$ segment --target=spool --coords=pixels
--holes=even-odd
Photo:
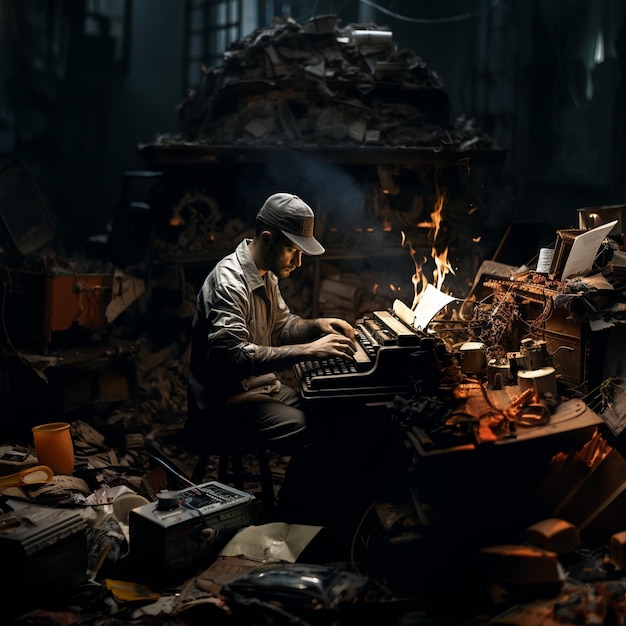
[[[508,385],[512,385],[514,382],[514,377],[512,376],[510,366],[508,362],[504,363],[500,363],[495,359],[491,359],[487,365],[487,371],[488,383],[492,389],[499,390]]]
[[[485,345],[480,342],[465,342],[460,348],[461,370],[465,373],[482,374],[485,368]]]
[[[352,34],[354,43],[358,46],[365,45],[371,45],[391,47],[393,46],[393,34],[391,31],[373,30],[367,30],[361,29],[359,30],[354,30]]]
[[[518,384],[522,392],[530,388],[533,388],[537,396],[550,396],[557,399],[558,395],[555,374],[555,369],[552,367],[543,367],[543,368],[532,370],[520,370],[517,375]]]

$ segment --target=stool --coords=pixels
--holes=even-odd
[[[206,450],[202,451],[193,471],[191,479],[195,484],[200,484],[205,474],[211,455],[218,455],[218,480],[223,483],[229,483],[228,469],[229,461],[232,468],[232,482],[235,488],[243,490],[244,486],[243,473],[243,457],[247,452],[234,448],[223,448],[219,450]],[[275,503],[273,479],[266,449],[258,449],[250,452],[255,454],[259,468],[262,500],[265,515],[268,519],[272,518],[275,511]]]

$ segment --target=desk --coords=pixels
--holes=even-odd
[[[514,543],[523,540],[523,529],[536,522],[551,516],[551,512],[538,495],[537,488],[547,474],[554,454],[580,449],[604,421],[581,400],[575,399],[560,404],[545,425],[530,427],[518,427],[515,437],[478,444],[469,443],[447,448],[425,449],[414,436],[411,441],[416,453],[412,476],[417,492],[429,498],[428,504],[437,511],[442,533],[464,544],[479,544]],[[506,406],[519,390],[514,387],[499,391],[500,401],[496,406]]]
[[[447,455],[464,451],[470,451],[492,446],[508,446],[515,443],[525,442],[548,437],[554,437],[580,440],[580,436],[590,435],[593,429],[604,423],[601,417],[594,412],[581,399],[573,399],[559,404],[547,423],[540,426],[517,427],[515,436],[481,444],[468,443],[456,446],[444,448],[425,449],[418,439],[414,438],[412,442],[418,455],[425,457],[441,455]],[[507,389],[489,392],[498,399],[497,406],[506,406],[515,395],[520,393],[519,386],[512,386]]]

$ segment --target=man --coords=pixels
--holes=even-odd
[[[292,457],[287,469],[284,489],[279,493],[281,503],[287,498],[282,491],[295,493],[299,487],[287,483],[303,479],[309,470],[300,459],[311,442],[311,425],[302,407],[299,393],[281,382],[275,374],[301,360],[352,356],[356,349],[354,328],[345,321],[337,318],[304,319],[290,311],[280,292],[279,279],[287,278],[302,263],[302,254],[321,255],[324,249],[314,236],[314,212],[301,198],[289,193],[277,193],[268,197],[256,216],[255,238],[243,240],[234,251],[219,262],[208,275],[199,292],[193,321],[188,400],[188,431],[199,438],[234,440],[244,447],[252,448],[264,445],[282,455]],[[294,468],[299,462],[301,467],[299,476]]]

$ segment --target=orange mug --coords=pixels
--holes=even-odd
[[[71,475],[74,470],[74,450],[70,430],[70,424],[65,422],[56,422],[33,426],[32,430],[36,455],[39,463],[48,466],[57,474]]]

